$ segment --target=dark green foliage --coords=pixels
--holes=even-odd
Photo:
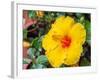
[[[84,57],[83,57],[80,62],[80,66],[90,66],[91,65],[88,59]]]

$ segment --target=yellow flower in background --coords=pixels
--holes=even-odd
[[[83,51],[82,45],[84,44],[86,37],[86,30],[85,30],[83,25],[79,23],[75,22],[73,18],[68,16],[67,17],[61,16],[62,17],[58,17],[56,20],[52,25],[51,29],[49,31],[44,37],[42,41],[42,45],[45,50],[45,53],[50,63],[53,67],[59,67],[63,64],[67,65],[71,65],[75,64],[79,61],[81,54]]]
[[[23,43],[23,47],[28,48],[32,45],[28,42],[26,41],[25,41]]]
[[[44,16],[44,12],[42,11],[36,11],[37,16],[39,17],[43,17]]]

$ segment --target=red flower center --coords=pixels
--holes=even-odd
[[[61,39],[61,44],[63,48],[69,47],[71,42],[71,38],[67,36],[65,36],[65,37]]]

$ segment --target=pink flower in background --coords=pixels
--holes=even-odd
[[[23,69],[27,69],[27,66],[30,64],[24,64],[23,67]]]
[[[33,19],[29,18],[28,13],[27,9],[26,11],[25,9],[23,12],[23,29],[26,29],[33,24],[35,24],[37,21]]]

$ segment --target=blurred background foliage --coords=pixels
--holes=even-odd
[[[91,15],[88,13],[79,13],[59,12],[45,11],[41,11],[27,10],[23,10],[23,69],[30,69],[47,68],[52,68],[52,67],[49,63],[47,58],[44,53],[45,53],[45,52],[41,45],[41,41],[44,35],[48,32],[51,27],[51,24],[53,24],[57,17],[62,16],[70,16],[74,18],[76,22],[82,23],[84,26],[86,30],[86,41],[84,45],[83,46],[83,50],[84,50],[81,56],[79,63],[76,65],[71,65],[74,66],[90,66],[91,64]],[[72,67],[70,66],[62,65],[61,67]]]

